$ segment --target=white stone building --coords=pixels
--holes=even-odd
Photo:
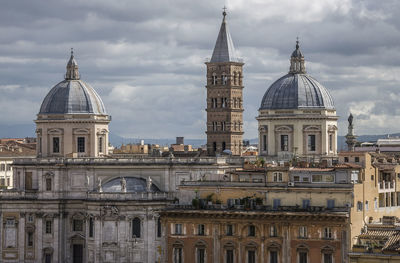
[[[331,158],[337,156],[337,122],[338,118],[333,100],[328,90],[312,77],[306,73],[304,57],[299,48],[297,40],[296,48],[291,57],[291,64],[289,73],[280,78],[271,85],[266,92],[262,100],[257,119],[259,131],[259,149],[260,155],[280,159],[290,159],[294,157],[299,157],[307,159],[313,158],[317,160],[325,158]]]
[[[220,174],[233,167],[241,166],[241,159],[209,158],[153,158],[149,157],[127,158],[113,158],[108,155],[108,125],[111,120],[99,96],[92,87],[80,80],[77,63],[71,53],[65,79],[54,87],[45,98],[35,121],[37,126],[37,157],[14,160],[14,188],[0,193],[1,205],[0,230],[1,244],[0,248],[1,262],[63,262],[70,263],[93,262],[161,262],[165,247],[161,238],[163,233],[159,219],[158,212],[170,203],[176,201],[178,186],[182,180],[195,180],[206,179],[214,174]]]

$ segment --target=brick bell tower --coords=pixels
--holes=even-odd
[[[207,128],[206,132],[207,136],[207,147],[208,155],[214,156],[221,153],[225,150],[231,151],[232,155],[241,155],[242,151],[243,133],[243,85],[242,81],[243,77],[243,67],[244,63],[235,55],[235,50],[226,20],[226,8],[224,8],[223,19],[211,60],[205,63],[207,66],[207,83],[206,87],[207,91]]]

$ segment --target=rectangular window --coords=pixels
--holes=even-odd
[[[175,235],[182,235],[182,224],[175,224]]]
[[[309,182],[309,177],[302,177],[302,181],[305,182]]]
[[[0,166],[0,170],[3,171],[5,171],[5,164],[1,164]]]
[[[255,257],[255,251],[253,250],[249,250],[248,253],[248,261],[246,262],[250,263],[254,263],[256,262]]]
[[[315,183],[330,183],[334,182],[334,175],[330,174],[313,174],[312,177],[312,182]]]
[[[234,263],[234,253],[232,252],[235,252],[231,249],[227,249],[226,252],[226,263]]]
[[[78,220],[74,219],[73,222],[73,231],[83,231],[83,222],[82,220]]]
[[[6,171],[11,171],[11,164],[7,164],[9,165],[6,165]]]
[[[283,178],[282,173],[278,172],[274,172],[273,174],[273,178],[274,182],[282,182]]]
[[[85,137],[78,137],[77,140],[77,152],[80,153],[84,153],[85,151]]]
[[[269,252],[270,256],[270,260],[269,263],[278,263],[278,255],[277,251],[271,251]]]
[[[248,228],[248,236],[253,236],[254,238],[255,234],[255,226],[254,225],[250,225]]]
[[[205,235],[205,225],[203,224],[199,224],[198,227],[198,235]]]
[[[365,210],[368,211],[369,209],[369,202],[370,201],[366,200],[365,205]]]
[[[205,263],[205,249],[203,248],[197,248],[197,263]]]
[[[324,229],[324,238],[327,239],[332,239],[332,232],[331,228],[327,227],[325,228]]]
[[[308,151],[315,151],[316,149],[316,136],[314,135],[308,135]]]
[[[89,237],[94,237],[94,221],[93,217],[90,217],[89,220]]]
[[[45,222],[45,233],[47,234],[51,234],[52,232],[52,221],[48,220]]]
[[[51,191],[52,189],[52,179],[50,178],[46,178],[46,191]]]
[[[266,151],[267,151],[267,135],[263,135],[263,150]]]
[[[302,238],[307,238],[307,227],[305,226],[300,226],[299,229],[299,237]]]
[[[359,157],[355,157],[355,162],[357,163],[361,162],[360,161]]]
[[[288,151],[289,146],[288,148],[289,143],[288,140],[288,135],[281,135],[281,151]]]
[[[98,140],[98,149],[99,153],[102,153],[103,151],[103,137],[99,137]]]
[[[308,199],[303,199],[302,201],[302,205],[303,209],[308,209],[306,208],[310,207],[310,200]]]
[[[34,218],[33,215],[28,215],[28,222],[33,223],[34,222]]]
[[[357,204],[357,211],[362,211],[363,209],[363,203],[360,201],[358,201]]]
[[[232,236],[233,234],[233,225],[229,224],[226,226],[226,235],[228,236]]]
[[[273,209],[277,209],[280,205],[280,201],[282,200],[279,199],[273,199]]]
[[[300,176],[294,176],[293,179],[294,182],[299,182],[300,180]]]
[[[27,246],[29,247],[33,247],[34,242],[33,237],[34,237],[33,232],[28,232],[27,235]]]
[[[60,151],[60,138],[58,137],[53,137],[53,153],[59,153]]]
[[[51,263],[52,257],[52,255],[50,254],[45,254],[45,263]]]
[[[10,178],[7,178],[7,186],[10,186]]]
[[[329,150],[332,151],[333,151],[333,134],[329,134]]]
[[[299,263],[307,263],[307,259],[308,257],[307,252],[299,252]]]
[[[344,162],[349,162],[349,157],[344,157]]]
[[[277,227],[275,225],[271,225],[270,228],[270,237],[277,237],[278,235]]]
[[[328,199],[327,202],[327,208],[329,209],[333,209],[335,206],[335,200],[331,199]]]
[[[4,186],[5,184],[5,178],[0,178],[0,186]]]
[[[334,262],[332,260],[332,254],[330,253],[324,253],[324,262],[322,263],[330,263]]]
[[[162,233],[161,224],[161,220],[159,217],[157,220],[157,237],[161,237]]]
[[[25,189],[28,190],[32,190],[32,172],[25,172]]]
[[[182,252],[182,248],[174,248],[174,252],[173,256],[174,254],[173,262],[176,263],[183,263]]]

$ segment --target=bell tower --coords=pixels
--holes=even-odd
[[[243,71],[242,71],[244,63],[236,56],[233,42],[228,27],[226,19],[226,8],[224,8],[223,19],[211,60],[205,63],[207,67],[207,83],[206,87],[207,91],[207,128],[206,132],[207,136],[207,154],[213,156],[227,150],[231,151],[232,155],[241,155],[242,151],[243,137]]]

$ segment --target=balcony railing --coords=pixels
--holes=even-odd
[[[111,200],[115,201],[144,200],[173,200],[175,197],[175,193],[169,192],[130,192],[126,193],[118,192],[85,192],[57,191],[49,192],[27,191],[9,190],[0,191],[0,200],[30,199],[47,200],[71,200],[75,199],[84,200]]]

